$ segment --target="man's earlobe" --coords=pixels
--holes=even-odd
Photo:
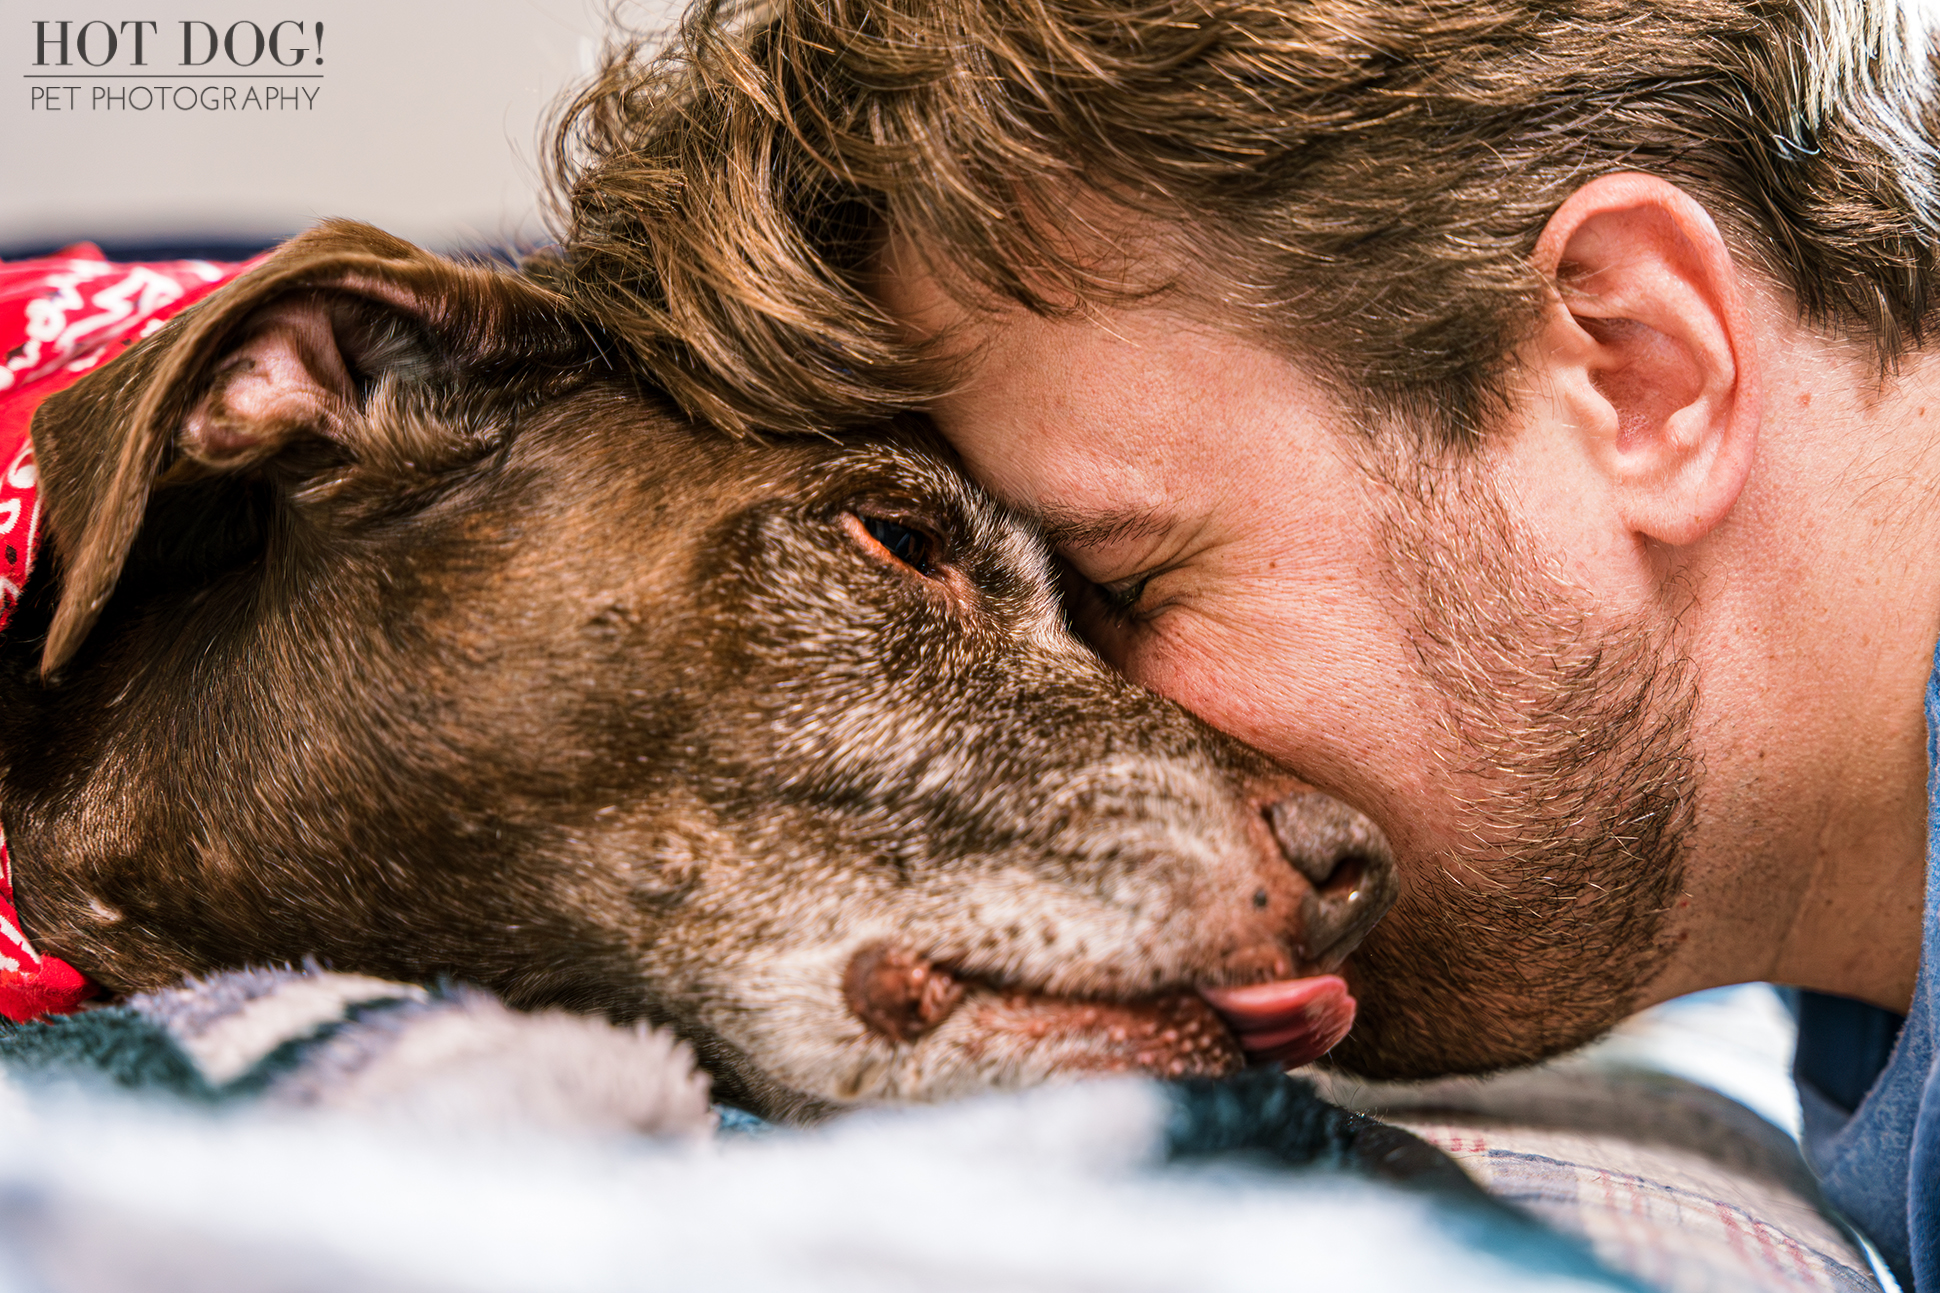
[[[1553,215],[1537,245],[1533,265],[1555,288],[1540,335],[1546,379],[1566,403],[1629,531],[1675,547],[1703,539],[1731,512],[1749,477],[1761,414],[1758,352],[1731,255],[1708,212],[1684,191],[1654,176],[1622,174],[1598,178],[1575,192]]]

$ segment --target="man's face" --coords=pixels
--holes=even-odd
[[[1508,487],[1492,456],[1425,467],[1393,431],[1365,437],[1286,355],[1150,307],[1060,321],[1019,312],[966,313],[918,274],[888,280],[885,301],[920,332],[945,335],[962,364],[954,392],[935,403],[934,416],[972,474],[1003,499],[1039,516],[1070,571],[1074,621],[1111,663],[1374,817],[1387,831],[1403,868],[1403,897],[1348,967],[1362,1019],[1335,1058],[1369,1073],[1403,1076],[1524,1062],[1586,1040],[1625,1014],[1666,953],[1665,914],[1681,889],[1680,849],[1692,812],[1691,673],[1650,624],[1602,612],[1547,553],[1567,523],[1568,497]],[[1532,507],[1562,517],[1557,526],[1530,524]]]

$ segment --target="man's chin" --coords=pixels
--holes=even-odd
[[[1408,1081],[1456,1075],[1479,1074],[1534,1064],[1575,1049],[1599,1037],[1623,1019],[1628,1011],[1601,1013],[1595,1017],[1580,1017],[1561,1023],[1550,1015],[1538,1019],[1455,1009],[1439,1011],[1428,1020],[1414,1002],[1378,1009],[1365,1007],[1352,1033],[1327,1055],[1324,1066],[1371,1080]]]
[[[1653,903],[1618,915],[1608,927],[1535,951],[1527,946],[1491,958],[1470,931],[1468,946],[1450,946],[1446,921],[1426,922],[1439,928],[1421,929],[1406,917],[1385,925],[1359,949],[1343,972],[1360,1009],[1352,1032],[1327,1056],[1327,1065],[1369,1079],[1406,1080],[1486,1072],[1532,1064],[1578,1048],[1605,1033],[1632,1013],[1664,958],[1662,909]]]

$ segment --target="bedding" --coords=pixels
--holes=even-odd
[[[1324,1089],[1439,1144],[1492,1199],[1450,1175],[1451,1162],[1384,1124],[1316,1104],[1305,1081],[1256,1069],[1223,1084],[1109,1080],[928,1108],[869,1110],[812,1130],[785,1130],[710,1104],[688,1051],[662,1032],[562,1014],[522,1015],[473,990],[388,983],[309,968],[237,972],[0,1034],[0,1290],[198,1289],[605,1290],[705,1284],[740,1289],[1677,1289],[1864,1289],[1874,1287],[1857,1250],[1821,1211],[1789,1137],[1742,1105],[1679,1077],[1588,1060],[1480,1082],[1379,1089],[1322,1077]]]

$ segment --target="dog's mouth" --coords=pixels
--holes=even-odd
[[[895,1043],[915,1043],[963,1012],[971,1023],[962,1044],[975,1048],[1021,1048],[1052,1053],[1059,1069],[1096,1073],[1144,1072],[1163,1077],[1214,1076],[1229,1073],[1249,1062],[1294,1067],[1321,1057],[1348,1033],[1356,1005],[1339,976],[1323,975],[1236,987],[1181,988],[1126,1000],[1102,1000],[1058,995],[960,973],[894,945],[872,945],[852,957],[844,979],[845,997],[853,1015],[874,1033]]]

